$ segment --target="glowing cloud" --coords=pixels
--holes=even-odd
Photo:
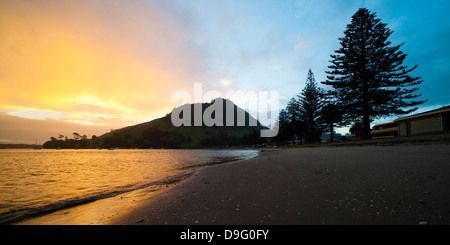
[[[82,122],[86,124],[127,124],[141,122],[153,115],[155,111],[170,111],[170,94],[178,88],[183,87],[190,74],[196,71],[194,60],[201,60],[189,51],[189,43],[184,41],[188,34],[174,21],[162,11],[156,3],[145,1],[135,1],[131,4],[126,1],[57,1],[0,1],[0,110],[6,111],[15,108],[15,115],[27,117],[31,114],[19,111],[28,108],[33,108],[34,118],[43,117],[47,114],[74,122]]]

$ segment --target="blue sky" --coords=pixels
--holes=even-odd
[[[359,8],[366,8],[375,13],[394,33],[389,40],[395,45],[405,43],[401,50],[408,55],[404,63],[409,67],[420,65],[411,75],[422,77],[424,81],[420,86],[419,92],[424,95],[419,99],[429,99],[419,111],[450,104],[450,83],[445,79],[449,77],[450,37],[450,23],[447,16],[450,6],[450,1],[386,1],[382,0],[372,1],[347,1],[324,0],[316,1],[249,1],[181,1],[165,2],[168,11],[172,12],[178,21],[182,21],[192,33],[192,41],[203,54],[205,70],[203,81],[219,90],[217,83],[220,79],[228,79],[234,89],[265,90],[279,90],[281,94],[281,103],[282,107],[303,88],[307,72],[311,68],[318,82],[325,80],[331,54],[339,47],[338,38],[343,36],[346,25],[350,23],[351,17]]]
[[[450,8],[450,2],[446,1],[284,1],[209,1],[164,1],[165,8],[191,32],[190,42],[202,53],[204,71],[199,78],[213,87],[221,79],[231,80],[234,89],[281,90],[284,104],[302,89],[309,69],[313,70],[317,81],[326,80],[325,72],[328,68],[330,57],[339,46],[338,38],[343,36],[346,25],[350,23],[351,17],[359,8],[364,7],[373,12],[395,32],[390,39],[394,45],[405,42],[402,51],[408,55],[404,63],[410,67],[419,65],[412,75],[422,76],[424,81],[420,88],[423,98],[430,100],[423,106],[440,106],[450,103],[450,97],[447,92],[450,88],[449,82],[444,79],[449,76],[450,34],[450,22],[447,17],[447,13]]]
[[[391,0],[178,0],[50,0],[46,1],[26,0],[2,0],[0,4],[0,125],[0,142],[34,142],[37,137],[42,141],[66,131],[69,135],[73,124],[82,125],[80,131],[95,127],[91,132],[99,135],[111,129],[141,123],[163,116],[177,105],[171,102],[171,95],[178,89],[193,93],[194,83],[202,83],[203,90],[234,91],[280,91],[280,110],[303,89],[308,72],[311,68],[318,82],[325,80],[331,54],[339,47],[339,40],[353,14],[360,8],[366,8],[373,12],[394,32],[389,40],[395,45],[403,43],[402,51],[408,55],[403,64],[409,67],[419,66],[411,75],[422,77],[424,81],[419,87],[420,99],[429,99],[416,113],[450,104],[450,84],[447,80],[450,75],[450,23],[447,16],[450,9],[450,1],[444,0],[429,1]],[[34,120],[51,125],[44,136]],[[22,138],[10,138],[27,131]],[[391,120],[394,116],[376,122]],[[59,123],[66,126],[55,127]]]

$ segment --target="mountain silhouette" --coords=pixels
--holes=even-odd
[[[194,148],[225,147],[262,143],[264,139],[259,137],[261,129],[268,129],[246,111],[234,104],[231,100],[221,98],[217,98],[209,103],[202,103],[186,104],[175,108],[165,116],[148,122],[122,128],[88,140],[75,142],[77,148],[137,148],[141,149],[156,148],[166,148],[170,149],[179,148],[185,149]],[[194,111],[201,109],[201,115],[207,114],[218,123],[215,125],[208,125],[203,120],[195,122],[195,118]],[[44,144],[44,148],[73,148],[74,140],[69,147],[62,146],[63,141],[49,141]],[[175,126],[172,122],[172,113],[177,113],[173,117],[184,119],[185,125]],[[222,104],[222,117],[216,117],[216,112],[220,112],[220,108],[216,106]],[[186,120],[183,113],[191,111],[190,120]],[[218,119],[222,119],[220,124]],[[215,108],[219,110],[211,110]]]

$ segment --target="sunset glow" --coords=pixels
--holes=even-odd
[[[189,57],[182,53],[173,54],[170,49],[180,49],[178,41],[161,43],[158,36],[164,34],[155,24],[154,15],[145,13],[137,7],[120,2],[106,5],[79,1],[51,1],[44,4],[33,1],[2,1],[0,19],[1,40],[0,45],[1,82],[0,87],[0,110],[10,115],[41,119],[49,118],[91,125],[111,125],[116,127],[141,122],[151,116],[155,118],[164,114],[151,115],[153,111],[166,111],[171,109],[170,102],[159,95],[166,94],[181,86],[180,70],[172,65],[172,60],[179,59],[175,62],[182,62]],[[173,27],[167,32],[172,39],[183,33],[176,33]],[[145,9],[152,11],[156,13],[157,9]],[[161,28],[166,27],[163,21]]]
[[[36,138],[41,142],[60,133],[57,128],[45,135],[34,125],[45,121],[80,124],[86,126],[102,126],[95,134],[102,134],[113,128],[119,128],[151,120],[168,114],[176,105],[171,102],[171,95],[178,90],[193,92],[193,83],[202,83],[204,91],[217,90],[223,93],[227,90],[254,91],[280,91],[280,108],[284,108],[290,99],[302,90],[308,70],[312,69],[318,82],[325,80],[329,57],[337,47],[352,14],[360,7],[368,7],[394,30],[393,43],[407,42],[402,49],[408,54],[407,66],[419,65],[416,75],[422,76],[425,82],[420,90],[429,102],[423,105],[434,108],[448,103],[448,83],[443,83],[448,74],[448,21],[443,21],[448,3],[441,2],[417,1],[400,4],[389,1],[305,1],[301,0],[277,1],[203,1],[157,0],[109,1],[65,0],[45,1],[23,0],[0,0],[0,116],[5,119],[0,130],[0,142],[35,142]],[[20,134],[25,129],[34,132],[12,139],[10,134]],[[429,9],[418,15],[419,9]],[[23,123],[6,124],[19,121]]]

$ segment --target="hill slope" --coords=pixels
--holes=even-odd
[[[123,148],[197,148],[218,147],[237,146],[243,144],[251,144],[260,143],[262,139],[259,136],[260,130],[265,128],[247,112],[237,106],[229,100],[219,98],[209,103],[201,103],[202,113],[217,100],[222,100],[224,108],[223,119],[224,125],[227,119],[225,107],[226,103],[233,105],[234,121],[235,126],[213,126],[209,127],[203,124],[200,126],[182,126],[176,127],[172,124],[171,117],[176,108],[172,112],[161,118],[140,124],[119,129],[105,134],[97,138],[79,142],[78,147],[83,148],[95,148],[99,147],[106,148],[116,147]],[[237,116],[241,112],[245,117],[245,126],[237,126]],[[49,141],[44,144],[44,148],[55,148],[59,147],[66,148],[70,147],[58,146],[57,142],[51,142]],[[194,106],[199,104],[191,104],[183,106],[190,106],[192,115],[191,118],[191,125],[193,125],[194,115]],[[248,126],[251,120],[256,121],[256,126]],[[180,118],[184,118],[181,112]],[[213,112],[212,117],[216,118]]]

